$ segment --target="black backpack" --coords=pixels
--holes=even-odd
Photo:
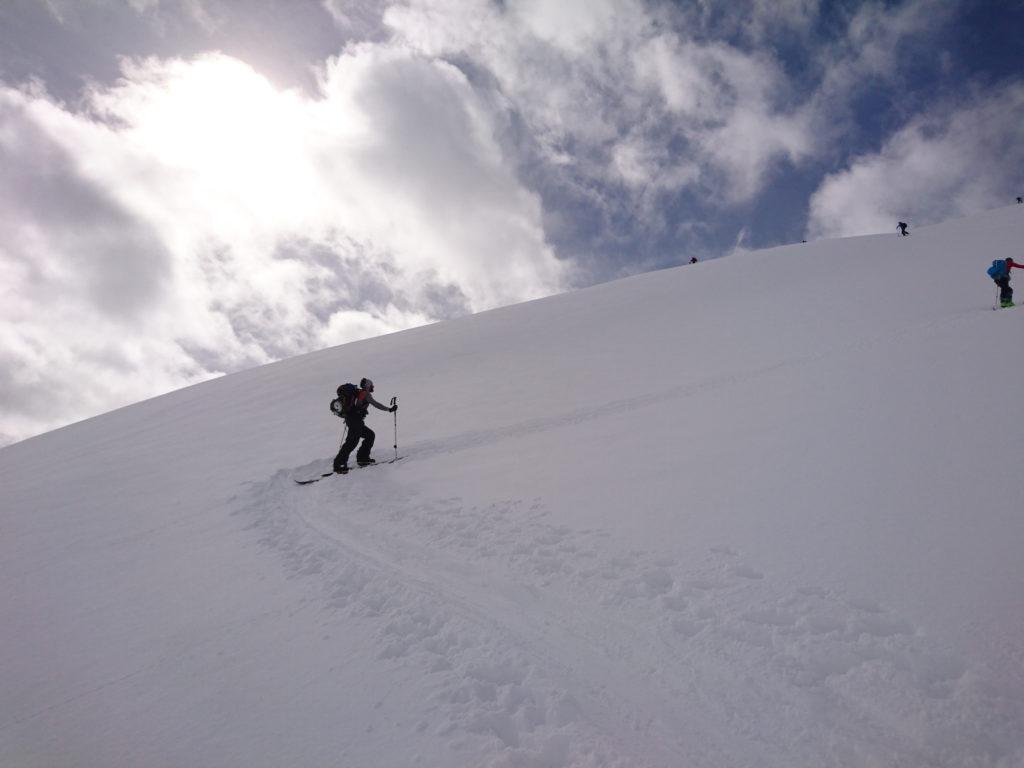
[[[359,390],[357,386],[351,383],[347,383],[338,387],[337,392],[338,397],[331,401],[330,407],[332,412],[339,417],[344,418],[351,413],[353,404],[354,404]]]

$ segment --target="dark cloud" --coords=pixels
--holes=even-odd
[[[273,257],[320,265],[323,270],[306,278],[305,295],[318,298],[306,304],[311,316],[325,323],[339,310],[352,309],[370,312],[392,305],[402,312],[421,313],[438,320],[452,319],[471,313],[471,303],[462,288],[454,283],[445,283],[432,271],[421,272],[411,293],[409,280],[399,280],[400,272],[393,259],[367,246],[335,233],[330,244],[298,238],[289,239],[279,244]]]
[[[45,0],[5,0],[0,5],[0,78],[12,84],[35,78],[45,82],[50,93],[73,104],[90,82],[109,83],[121,76],[121,58],[186,57],[217,49],[254,66],[279,87],[299,87],[312,94],[316,88],[315,66],[339,50],[352,35],[335,24],[326,6],[315,0],[283,3],[273,0]]]
[[[433,271],[425,270],[412,281],[403,276],[391,257],[335,232],[327,242],[300,237],[283,237],[270,257],[276,261],[294,262],[300,281],[283,287],[274,295],[252,290],[214,293],[205,309],[213,316],[222,318],[232,337],[232,344],[221,347],[204,346],[186,338],[178,338],[178,346],[194,360],[198,369],[209,371],[235,370],[321,347],[333,317],[339,313],[358,312],[370,317],[386,313],[390,310],[442,321],[471,313],[470,301],[458,284],[442,282]],[[229,244],[206,248],[200,259],[210,283],[244,285],[247,278],[238,256]]]
[[[17,104],[0,98],[0,122],[6,129],[0,141],[0,167],[5,168],[0,180],[0,220],[5,222],[4,252],[27,265],[42,296],[51,288],[45,281],[64,284],[54,295],[81,292],[99,311],[116,316],[134,316],[158,299],[170,273],[171,258],[157,234],[147,225],[133,217],[104,190],[80,174],[68,152],[47,137],[45,131]],[[52,259],[61,269],[41,270],[41,263]]]
[[[15,353],[11,350],[3,349],[0,353],[0,401],[3,405],[2,410],[8,419],[16,415],[20,418],[38,418],[47,416],[47,411],[53,409],[55,397],[60,402],[62,393],[51,385],[57,382],[47,382],[43,385],[44,376],[32,367],[24,356]],[[62,388],[65,397],[71,388],[71,381]]]
[[[441,320],[448,320],[467,315],[472,311],[470,301],[461,287],[453,283],[444,283],[437,281],[427,281],[413,301],[409,302],[410,307],[420,307],[431,316]]]
[[[379,0],[323,0],[323,7],[331,14],[337,25],[344,33],[347,39],[357,40],[382,41],[387,39],[387,32],[381,20],[389,5]]]

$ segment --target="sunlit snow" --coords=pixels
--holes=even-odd
[[[1024,764],[1024,353],[1024,309],[991,311],[996,292],[984,271],[993,258],[1022,255],[1024,207],[1012,206],[958,221],[891,234],[800,244],[663,271],[298,357],[189,388],[0,449],[0,613],[0,764],[7,766],[432,766],[571,767],[1018,766]],[[398,396],[398,462],[298,486],[329,468],[342,431],[327,407],[337,384],[372,376],[382,401]],[[378,460],[395,456],[395,420],[371,410]]]

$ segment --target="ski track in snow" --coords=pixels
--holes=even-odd
[[[893,766],[1020,766],[1024,707],[963,661],[934,644],[906,619],[876,603],[812,585],[784,585],[728,545],[712,549],[697,563],[665,553],[622,551],[600,530],[579,531],[552,525],[541,501],[511,500],[481,508],[465,505],[460,498],[426,499],[404,490],[399,479],[376,470],[301,488],[292,483],[297,471],[282,471],[237,499],[236,513],[248,518],[262,545],[278,553],[291,576],[309,580],[327,612],[376,637],[380,665],[418,669],[432,695],[421,703],[416,731],[432,733],[452,751],[452,764],[511,767],[884,765]]]
[[[810,366],[830,358],[843,357],[862,352],[898,339],[942,332],[943,328],[956,324],[976,322],[986,314],[974,309],[968,311],[906,326],[897,331],[865,337],[844,345],[830,345],[813,353],[800,355],[756,368],[718,376],[708,377],[643,395],[611,400],[579,408],[554,416],[526,419],[505,427],[465,432],[435,440],[421,440],[408,445],[407,451],[421,456],[443,453],[454,453],[496,443],[509,438],[522,437],[564,426],[574,425],[605,417],[610,413],[628,413],[661,406],[670,401],[724,388],[735,387],[785,370]],[[309,477],[317,476],[319,470],[311,470]]]
[[[660,273],[322,352],[212,381],[6,448],[0,460],[5,533],[12,544],[0,562],[6,593],[0,763],[14,765],[208,765],[479,768],[1024,768],[1024,688],[1020,685],[1021,487],[1006,460],[1024,451],[1005,406],[1008,382],[1020,380],[1020,313],[991,312],[979,253],[1007,254],[1018,247],[1024,227],[1016,206],[895,240],[891,235],[803,244]],[[325,426],[324,384],[349,370],[370,371],[408,398],[408,458],[399,464],[296,487],[331,466],[321,459],[292,467],[328,446],[338,422]],[[523,408],[523,382],[539,381],[555,390]],[[603,478],[605,462],[625,456],[638,474]],[[720,482],[715,470],[751,467],[741,483]],[[459,408],[437,409],[440,386]],[[682,434],[678,458],[665,441]],[[665,446],[649,458],[637,450]]]

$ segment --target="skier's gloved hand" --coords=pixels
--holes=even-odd
[[[397,411],[398,407],[396,403],[395,405],[392,405],[389,410],[390,412],[394,412]]]

